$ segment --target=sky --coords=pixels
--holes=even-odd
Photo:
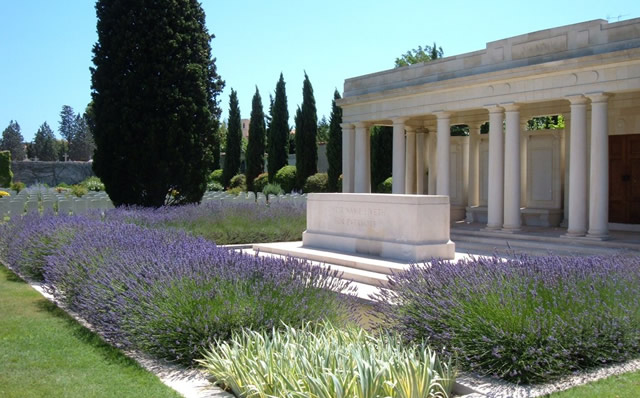
[[[252,98],[257,86],[262,97],[265,113],[281,71],[285,78],[291,126],[296,108],[302,101],[302,86],[305,70],[313,86],[319,119],[324,115],[329,118],[334,89],[342,94],[344,79],[393,68],[395,59],[410,49],[435,43],[443,48],[445,57],[483,49],[487,42],[545,29],[597,19],[613,22],[640,17],[640,0],[602,0],[468,1],[449,0],[437,2],[410,0],[379,1],[375,0],[269,1],[225,1],[203,0],[202,5],[205,11],[208,31],[216,36],[211,43],[218,71],[227,84],[219,99],[225,120],[228,113],[230,88],[238,92],[242,118],[249,118]],[[47,122],[57,134],[62,105],[71,105],[76,112],[82,112],[91,99],[92,48],[97,39],[94,0],[0,0],[0,132],[14,119],[20,124],[25,141],[31,141],[40,125]]]

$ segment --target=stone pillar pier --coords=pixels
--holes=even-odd
[[[409,126],[405,126],[406,134],[406,156],[405,179],[405,194],[416,194],[416,138],[415,127]]]
[[[393,139],[392,172],[392,194],[405,194],[405,165],[406,161],[405,150],[406,152],[405,143],[405,123],[408,118],[395,118],[393,121]]]
[[[424,182],[425,178],[425,131],[424,127],[416,130],[416,193],[420,195],[425,194],[425,186]]]
[[[504,159],[504,222],[503,229],[509,231],[518,231],[521,227],[521,215],[520,213],[521,191],[520,126],[520,118],[519,105],[514,104],[504,105],[506,113],[506,129]]]
[[[354,178],[355,144],[355,132],[353,124],[349,123],[341,123],[342,133],[342,173],[343,177],[342,184],[342,192],[347,193],[354,193]]]
[[[437,120],[437,169],[436,192],[437,195],[450,195],[450,121],[451,112],[436,112]]]
[[[586,231],[587,221],[587,139],[586,112],[587,98],[581,95],[569,97],[571,104],[570,160],[569,181],[569,201],[568,236],[584,236]]]
[[[504,148],[503,125],[504,111],[502,107],[496,106],[487,107],[489,111],[489,143],[488,188],[488,212],[487,216],[488,220],[486,228],[492,230],[501,229],[503,225],[504,207],[503,209],[504,191]]]
[[[469,125],[470,140],[469,157],[469,177],[468,200],[468,206],[479,206],[480,157],[479,155],[480,141],[480,136],[481,124]]]
[[[363,122],[357,122],[355,125],[356,136],[355,155],[355,172],[354,191],[357,193],[371,193],[370,182],[370,142],[368,129],[369,125]]]
[[[463,137],[462,146],[462,164],[463,162],[462,171],[462,198],[463,202],[462,205],[466,207],[469,202],[469,170],[470,148],[470,136],[465,136],[467,137]]]
[[[592,107],[591,134],[590,189],[589,212],[589,225],[588,236],[593,238],[604,239],[608,237],[609,185],[609,164],[608,141],[608,95],[603,92],[587,96],[591,99]]]

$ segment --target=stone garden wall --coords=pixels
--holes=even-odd
[[[29,186],[33,185],[37,183],[46,184],[53,187],[61,183],[65,183],[71,185],[79,183],[87,178],[95,175],[92,169],[92,163],[86,162],[62,162],[40,161],[12,161],[13,181],[19,181]]]

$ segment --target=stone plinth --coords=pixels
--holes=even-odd
[[[303,234],[303,246],[415,262],[419,262],[432,258],[454,259],[455,253],[455,245],[450,239],[450,208],[448,196],[434,195],[347,194],[309,194],[307,201],[307,229]]]

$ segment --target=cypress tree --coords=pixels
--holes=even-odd
[[[246,177],[247,187],[249,191],[254,191],[253,181],[258,175],[264,171],[265,134],[265,117],[260,94],[257,87],[252,100],[252,108],[249,129],[248,142],[246,158]]]
[[[25,156],[24,139],[21,133],[20,125],[15,121],[11,120],[9,124],[5,129],[2,134],[0,141],[0,150],[6,150],[11,152],[11,159],[18,161],[24,160]]]
[[[329,139],[326,147],[328,163],[328,188],[329,192],[335,192],[340,190],[338,183],[339,177],[342,172],[342,130],[340,125],[342,122],[342,109],[336,104],[336,100],[341,98],[337,88],[334,93],[334,98],[332,101],[332,111],[330,116],[329,129]]]
[[[211,53],[210,40],[214,37],[207,32],[204,11],[197,0],[114,1],[110,0],[98,0],[96,4],[98,41],[93,47],[92,93],[95,128],[93,132],[96,145],[93,167],[95,172],[103,181],[107,192],[115,205],[132,204],[157,207],[167,203],[190,203],[199,202],[206,188],[206,176],[213,162],[212,149],[217,116],[219,112],[217,98],[224,84],[216,72],[215,61]]]
[[[69,144],[73,139],[75,128],[74,129],[75,116],[76,118],[74,111],[72,107],[68,105],[63,105],[60,115],[61,120],[60,121],[58,130],[62,138]]]
[[[302,189],[307,178],[317,172],[317,144],[316,140],[317,130],[317,114],[315,100],[313,93],[313,89],[309,79],[305,71],[305,78],[303,84],[303,102],[300,110],[299,121],[296,126],[296,166],[297,188]]]
[[[43,161],[53,161],[57,160],[57,154],[55,146],[55,137],[54,133],[47,123],[45,121],[38,130],[34,138],[33,148],[34,156]]]
[[[229,108],[229,119],[227,128],[226,151],[223,169],[223,185],[228,188],[231,178],[239,173],[241,158],[241,145],[242,135],[240,110],[236,91],[231,89]]]
[[[289,128],[288,121],[289,117],[288,110],[285,83],[282,72],[276,87],[275,94],[275,98],[273,102],[271,115],[273,115],[269,126],[268,147],[268,165],[269,181],[273,182],[276,172],[283,167],[288,164],[288,150]]]

